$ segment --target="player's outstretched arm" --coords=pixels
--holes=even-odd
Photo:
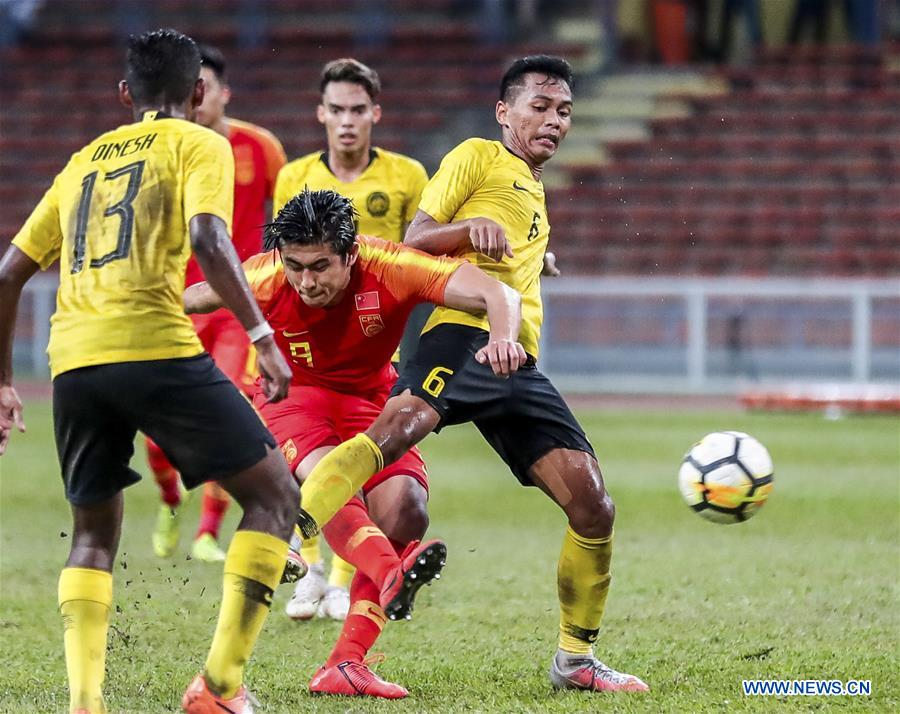
[[[19,299],[24,285],[39,268],[39,265],[15,245],[11,245],[0,261],[0,455],[5,453],[13,428],[17,428],[21,433],[25,431],[23,416],[23,406],[12,384],[12,343]]]
[[[199,264],[210,286],[221,298],[225,306],[233,312],[247,332],[257,351],[258,364],[263,381],[263,388],[270,401],[279,401],[287,395],[291,374],[290,368],[274,341],[272,328],[267,323],[249,288],[241,265],[229,236],[225,222],[219,217],[209,214],[200,214],[192,217],[189,224],[192,248]]]
[[[186,314],[204,314],[212,312],[224,306],[222,299],[212,288],[207,282],[204,281],[190,286],[186,288],[183,294],[183,303]]]
[[[403,244],[434,255],[454,254],[461,249],[468,249],[470,245],[477,252],[485,255],[498,262],[505,256],[514,257],[501,225],[487,218],[474,218],[447,224],[439,222],[420,209],[407,230]]]
[[[521,344],[517,341],[521,323],[521,295],[508,286],[490,277],[473,265],[464,262],[452,275],[446,285],[443,304],[449,307],[473,313],[487,313],[490,330],[489,342],[475,354],[475,359],[483,364],[488,362],[497,376],[507,376],[525,363],[527,356]]]

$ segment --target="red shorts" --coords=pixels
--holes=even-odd
[[[366,430],[379,415],[389,394],[390,385],[380,394],[372,397],[374,401],[362,397],[345,394],[319,387],[291,385],[287,398],[277,403],[266,403],[264,394],[257,392],[252,402],[266,422],[293,472],[304,458],[315,449],[325,446],[335,446]],[[406,475],[413,477],[428,491],[427,470],[418,449],[414,447],[395,462],[372,477],[363,487],[364,494],[393,476]]]
[[[249,396],[253,394],[256,375],[255,354],[246,332],[231,312],[222,308],[208,314],[194,314],[190,316],[204,349],[208,352],[221,371],[239,388]]]

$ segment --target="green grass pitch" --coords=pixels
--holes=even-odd
[[[389,625],[375,649],[389,657],[376,671],[410,688],[411,698],[399,703],[309,697],[305,685],[329,651],[340,627],[335,622],[292,623],[281,612],[291,589],[283,585],[246,677],[266,712],[330,711],[453,712],[668,712],[806,710],[900,711],[900,586],[900,489],[897,418],[858,417],[828,422],[818,415],[757,415],[670,410],[581,411],[579,415],[596,448],[618,512],[612,588],[596,654],[613,666],[639,675],[652,686],[650,694],[610,696],[551,692],[546,673],[556,640],[555,566],[564,521],[559,511],[535,489],[522,489],[470,426],[451,428],[423,444],[432,482],[430,534],[448,541],[449,555],[444,579],[421,592],[413,621]],[[61,626],[55,603],[57,576],[69,549],[70,516],[60,486],[47,404],[35,400],[26,404],[27,435],[14,434],[8,454],[0,459],[0,644],[0,712],[64,712],[67,704]],[[157,561],[148,542],[156,511],[156,486],[146,480],[128,491],[124,534],[115,575],[115,612],[110,633],[106,696],[112,712],[177,711],[184,687],[202,664],[214,625],[220,588],[220,569],[185,560],[186,532],[177,559]],[[770,448],[776,467],[776,485],[770,502],[753,521],[733,526],[711,525],[689,511],[677,493],[676,474],[683,452],[705,432],[725,429],[747,430]],[[742,678],[872,680],[872,697],[743,697]],[[234,508],[226,521],[229,533],[238,519]],[[196,526],[196,500],[188,517],[189,528]]]

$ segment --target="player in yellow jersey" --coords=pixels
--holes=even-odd
[[[572,110],[571,71],[564,59],[537,55],[515,61],[503,77],[496,112],[502,140],[468,139],[449,153],[426,188],[404,242],[427,252],[463,257],[522,294],[523,319],[519,339],[527,354],[523,366],[506,380],[496,380],[490,367],[472,357],[491,337],[483,317],[439,306],[426,325],[415,357],[402,372],[381,415],[368,430],[330,452],[302,484],[301,529],[311,534],[375,472],[391,463],[430,432],[471,420],[523,485],[537,486],[560,506],[569,519],[558,565],[558,590],[561,612],[558,649],[551,663],[550,677],[554,687],[607,691],[616,690],[643,691],[648,688],[639,678],[612,670],[595,658],[591,648],[597,637],[609,586],[614,510],[591,445],[559,393],[536,366],[542,315],[540,284],[549,232],[541,171],[569,130]],[[337,473],[346,483],[342,493],[335,488]]]
[[[204,668],[186,691],[182,704],[187,712],[252,712],[252,705],[243,683],[243,671],[271,604],[272,593],[282,574],[299,493],[274,439],[242,395],[206,355],[181,304],[186,265],[192,246],[207,278],[240,321],[257,350],[259,367],[269,399],[280,400],[286,395],[291,372],[247,286],[229,236],[235,166],[227,139],[190,121],[203,96],[199,53],[193,40],[172,30],[160,30],[129,38],[126,75],[119,88],[120,100],[133,110],[134,122],[103,134],[71,157],[0,261],[0,453],[4,450],[14,425],[23,429],[21,404],[12,385],[11,347],[17,302],[23,286],[35,272],[60,261],[60,282],[48,349],[53,383],[54,428],[65,491],[73,509],[74,527],[70,553],[58,586],[70,696],[70,712],[96,714],[106,711],[102,690],[113,585],[112,569],[121,531],[124,489],[141,478],[129,467],[136,431],[143,431],[164,448],[189,488],[215,478],[245,511],[225,559],[223,597],[212,645]]]
[[[196,110],[196,122],[229,139],[235,163],[234,205],[231,234],[235,249],[241,261],[259,252],[262,245],[262,227],[269,218],[269,203],[273,195],[275,178],[286,159],[280,143],[275,136],[263,128],[225,116],[231,94],[227,79],[225,58],[216,48],[201,45],[201,76],[205,85],[204,101]],[[249,341],[240,324],[229,311],[223,309],[211,314],[190,316],[203,346],[226,376],[248,395],[252,393],[255,377]],[[158,446],[147,439],[148,462],[160,489],[162,500],[152,538],[155,553],[160,557],[171,557],[178,543],[184,491],[178,473]],[[228,495],[214,482],[207,482],[202,490],[201,517],[190,551],[193,560],[205,562],[222,562],[226,556],[218,544],[220,527],[229,503]],[[186,284],[191,285],[203,280],[203,274],[196,260],[191,259],[186,270]]]
[[[326,130],[327,149],[307,155],[287,164],[278,174],[273,199],[275,213],[306,187],[312,190],[333,190],[352,200],[358,214],[358,233],[401,243],[406,227],[415,214],[422,191],[428,179],[424,167],[416,160],[372,145],[372,129],[380,120],[382,109],[377,102],[381,85],[379,76],[373,69],[353,59],[343,57],[324,65],[320,80],[321,101],[317,108],[317,117]],[[335,555],[327,580],[318,537],[303,541],[302,555],[310,567],[307,577],[297,582],[293,596],[286,605],[286,614],[299,622],[317,616],[345,620],[349,606],[349,585],[354,573],[353,567]],[[401,352],[405,356],[414,345],[432,307],[428,303],[416,307],[410,317]]]

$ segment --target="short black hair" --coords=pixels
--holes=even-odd
[[[523,88],[525,83],[524,77],[528,74],[535,73],[545,75],[565,82],[571,91],[573,87],[573,76],[570,64],[564,59],[558,56],[542,55],[532,55],[518,59],[507,69],[500,83],[500,100],[506,102],[514,100],[516,92]]]
[[[353,58],[340,58],[327,63],[323,68],[320,78],[320,93],[324,93],[326,86],[331,82],[347,82],[357,84],[364,88],[372,101],[375,102],[381,90],[380,78],[375,70]]]
[[[286,244],[306,246],[315,245],[329,245],[334,253],[346,259],[355,243],[357,213],[351,200],[332,190],[310,191],[307,187],[286,203],[272,222],[265,226],[263,243],[265,250],[279,249]]]
[[[126,79],[132,99],[138,106],[154,103],[182,103],[190,97],[199,76],[200,56],[196,43],[189,37],[173,29],[160,29],[129,37],[126,59]]]
[[[219,49],[210,45],[200,44],[198,48],[200,53],[201,63],[201,67],[206,67],[212,70],[218,80],[223,83],[227,81],[226,67],[227,67],[224,55]]]

